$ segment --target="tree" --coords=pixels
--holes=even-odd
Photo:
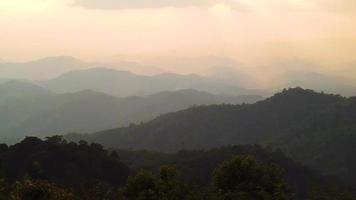
[[[23,180],[23,181],[15,183],[12,190],[10,197],[11,200],[72,200],[74,199],[74,195],[67,189],[62,188],[54,184],[47,181],[38,180],[32,181],[34,180]]]
[[[1,173],[0,175],[0,199],[5,199],[6,193],[6,184],[4,180],[1,176]]]
[[[169,166],[165,166],[161,167],[159,176],[160,178],[159,182],[160,184],[160,198],[166,200],[177,200],[192,199],[193,197],[193,192],[189,189],[191,188],[183,179],[180,173],[176,168]]]
[[[213,185],[218,193],[220,194],[222,199],[230,200],[230,199],[253,200],[286,200],[291,199],[291,192],[284,179],[280,168],[274,164],[263,164],[258,162],[251,156],[236,156],[231,159],[223,162],[214,172],[213,177]]]
[[[159,192],[158,179],[151,173],[147,171],[143,170],[141,170],[134,176],[128,178],[127,185],[124,187],[122,192],[125,197],[129,200],[157,200],[158,198]]]
[[[138,172],[135,176],[129,178],[126,186],[123,188],[122,193],[125,199],[132,200],[181,200],[200,199],[198,198],[194,198],[193,191],[189,188],[191,188],[182,178],[179,171],[173,167],[165,166],[160,169],[159,177],[147,171],[142,170]]]

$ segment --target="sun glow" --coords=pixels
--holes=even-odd
[[[47,9],[51,6],[53,2],[52,1],[32,0],[14,0],[10,1],[0,1],[0,11],[4,12],[5,13],[29,13],[46,10]]]
[[[228,14],[232,12],[232,8],[228,5],[223,3],[218,3],[220,4],[215,4],[211,9],[213,13],[221,15],[222,14]]]

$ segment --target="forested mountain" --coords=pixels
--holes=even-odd
[[[138,75],[127,71],[122,71],[105,68],[90,68],[92,69],[72,71],[65,73],[58,77],[41,83],[41,85],[53,91],[61,93],[71,92],[75,92],[89,89],[120,97],[149,95],[164,91],[172,91],[186,89],[192,89],[209,92],[215,94],[242,95],[249,95],[262,93],[261,91],[245,89],[223,83],[204,77],[196,75],[163,74],[151,76]]]
[[[356,80],[347,77],[327,75],[319,73],[307,72],[302,72],[298,73],[294,72],[290,72],[285,74],[284,74],[283,78],[285,83],[284,84],[285,87],[295,87],[299,86],[305,88],[309,88],[318,91],[322,91],[330,93],[335,93],[340,94],[344,96],[356,96],[356,88],[355,86]]]
[[[88,135],[89,138],[102,143],[110,147],[140,148],[164,151],[174,151],[182,149],[199,149],[234,144],[264,143],[291,134],[302,125],[305,126],[309,122],[308,117],[327,108],[327,107],[340,101],[344,101],[343,97],[318,93],[308,90],[297,88],[279,93],[268,99],[249,105],[224,105],[202,106],[193,107],[189,109],[163,115],[147,123],[139,125],[99,132],[94,134]]]
[[[8,195],[24,196],[28,199],[44,200],[51,199],[57,200],[62,199],[105,199],[116,200],[123,196],[130,200],[137,200],[132,196],[152,197],[148,199],[161,199],[160,196],[169,195],[169,199],[190,199],[195,200],[208,199],[221,200],[226,199],[219,192],[215,187],[220,187],[217,181],[238,175],[239,171],[245,175],[240,177],[240,182],[235,184],[245,183],[245,187],[237,187],[229,192],[243,192],[247,195],[257,196],[266,195],[282,195],[273,193],[274,189],[291,196],[286,199],[306,199],[313,185],[326,189],[336,185],[343,188],[343,185],[321,176],[316,172],[290,160],[279,151],[273,151],[254,145],[225,147],[206,151],[181,151],[175,154],[171,154],[143,151],[119,150],[109,152],[98,144],[89,144],[83,141],[76,143],[64,141],[59,135],[42,140],[34,137],[29,137],[17,144],[9,146],[0,143],[0,177],[5,178],[0,180],[0,197]],[[234,171],[225,170],[223,166],[232,167]],[[13,187],[8,187],[10,191],[6,189],[7,185],[13,185]],[[167,184],[165,177],[171,179]],[[229,187],[235,183],[229,182]],[[194,195],[188,198],[187,194]],[[145,193],[148,189],[151,193]],[[45,197],[50,194],[51,198]],[[151,195],[159,196],[154,198]],[[130,174],[133,175],[127,179]]]
[[[71,135],[67,137],[75,140],[84,139],[100,143],[108,147],[119,148],[148,149],[170,152],[182,149],[207,149],[226,145],[249,144],[265,144],[281,147],[294,158],[328,174],[333,174],[345,179],[356,182],[356,176],[352,174],[356,163],[356,158],[353,152],[356,141],[355,133],[356,115],[356,98],[346,98],[336,95],[325,94],[299,88],[294,88],[279,93],[263,101],[250,105],[219,105],[195,107],[182,111],[161,116],[147,123],[128,127],[104,131],[89,135]]]
[[[82,142],[78,144],[74,143],[69,143],[61,139],[61,137],[55,136],[43,140],[33,137],[28,137],[19,143],[11,146],[0,144],[0,166],[1,176],[7,183],[11,184],[24,179],[35,180],[46,180],[63,186],[70,187],[76,190],[81,190],[86,186],[93,185],[99,183],[119,186],[125,184],[130,171],[128,167],[120,161],[116,154],[111,153],[102,148],[102,146],[95,144],[89,144]]]
[[[165,113],[185,109],[193,105],[214,104],[231,103],[235,104],[246,103],[252,103],[263,98],[259,96],[231,96],[213,95],[205,92],[201,92],[194,90],[183,90],[172,92],[165,92],[143,97],[136,97],[118,98],[101,93],[88,90],[74,93],[60,94],[51,93],[45,89],[29,83],[17,81],[11,81],[0,85],[0,138],[16,138],[28,135],[46,136],[71,132],[91,132],[128,125],[131,123],[137,123],[150,120],[159,115]]]

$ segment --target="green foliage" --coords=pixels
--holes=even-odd
[[[123,195],[126,199],[131,200],[155,200],[159,199],[159,181],[157,177],[156,177],[151,173],[143,170],[138,172],[135,176],[131,177],[128,178],[128,181],[122,192]]]
[[[198,194],[193,194],[192,187],[187,184],[182,178],[179,171],[173,167],[165,166],[160,169],[159,175],[157,176],[147,171],[141,170],[134,176],[129,178],[126,186],[122,189],[122,194],[126,199],[131,200],[190,200],[197,199]]]
[[[317,185],[312,185],[310,189],[309,194],[307,200],[356,200],[356,196],[351,192],[347,190],[338,190],[334,191],[326,188],[323,188]]]
[[[160,170],[159,176],[160,182],[160,188],[161,192],[160,193],[161,199],[166,200],[176,200],[193,199],[194,197],[193,193],[191,190],[191,186],[186,183],[183,179],[180,173],[176,168],[168,166],[162,166]]]
[[[7,194],[6,184],[4,180],[1,176],[0,174],[0,199],[5,199],[6,194],[7,196],[6,192]]]
[[[71,191],[61,188],[54,184],[47,181],[35,180],[36,181],[30,180],[25,180],[20,182],[16,182],[13,187],[10,197],[11,200],[74,200],[74,196]]]
[[[273,164],[263,164],[259,163],[251,156],[236,156],[231,159],[226,161],[219,166],[214,173],[213,184],[217,190],[223,197],[223,199],[230,200],[236,199],[257,200],[290,200],[292,196],[288,186],[284,179],[280,168]]]
[[[184,178],[185,179],[198,185],[209,185],[212,178],[212,173],[217,166],[226,160],[227,160],[236,155],[253,155],[257,161],[263,163],[274,163],[283,168],[285,177],[290,186],[296,194],[296,199],[305,199],[308,191],[310,182],[315,182],[323,186],[334,181],[328,178],[325,178],[318,173],[294,161],[287,157],[280,151],[275,151],[256,145],[241,145],[237,146],[223,147],[206,151],[202,150],[197,151],[189,150],[183,150],[173,154],[145,151],[116,150],[122,161],[128,165],[133,169],[138,169],[143,168],[158,173],[161,165],[174,165],[181,171]]]
[[[157,153],[158,152],[121,150],[117,152],[107,152],[101,145],[88,143],[82,140],[79,144],[67,142],[57,135],[43,140],[31,136],[20,143],[9,147],[0,145],[0,164],[5,181],[0,181],[0,199],[13,200],[73,200],[202,200],[228,200],[233,199],[262,200],[286,200],[291,199],[290,192],[284,180],[284,174],[279,166],[284,168],[286,180],[297,192],[296,199],[321,200],[354,200],[352,194],[338,190],[331,192],[323,185],[323,190],[315,190],[310,192],[309,199],[304,196],[303,189],[308,182],[308,178],[313,179],[318,184],[322,183],[315,174],[290,160],[279,151],[269,151],[256,145],[251,145],[227,147],[205,151],[181,151],[175,154]],[[127,180],[128,168],[120,161],[119,157],[131,167],[131,172],[135,172],[139,168],[143,167],[150,170],[140,170]]]
[[[279,93],[265,100],[249,105],[226,105],[198,106],[182,111],[163,115],[149,122],[134,126],[99,132],[82,138],[99,143],[112,148],[146,149],[171,153],[184,149],[194,150],[199,149],[208,149],[231,145],[252,144],[270,145],[275,148],[280,148],[294,159],[308,166],[321,171],[327,175],[338,177],[343,180],[356,184],[356,173],[353,172],[356,166],[356,155],[353,150],[356,143],[356,98],[346,98],[336,95],[331,95],[298,88],[292,88]]]
[[[116,186],[123,185],[126,181],[129,171],[128,167],[121,162],[118,157],[111,156],[108,151],[104,150],[102,146],[97,144],[89,144],[83,141],[78,144],[72,142],[68,143],[59,136],[54,136],[43,140],[33,137],[28,137],[19,143],[9,147],[0,153],[0,159],[4,177],[7,181],[12,182],[19,180],[26,176],[32,179],[42,179],[79,189],[83,185],[99,181],[112,186]]]

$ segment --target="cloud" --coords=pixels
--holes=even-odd
[[[335,11],[340,12],[338,11],[344,12],[355,11],[356,9],[356,1],[354,0],[315,0],[316,4],[321,8],[330,11]]]
[[[129,9],[148,8],[152,8],[173,7],[196,6],[202,6],[209,5],[213,2],[210,0],[73,0],[73,6],[79,6],[92,9]]]
[[[198,6],[198,7],[205,6],[210,6],[222,3],[228,5],[233,8],[243,8],[249,10],[254,10],[255,8],[259,8],[275,10],[294,11],[305,10],[312,9],[316,7],[322,10],[330,11],[335,12],[339,12],[356,11],[356,0],[71,0],[71,6],[77,6],[84,7],[90,9],[129,9],[152,8],[175,7]]]

